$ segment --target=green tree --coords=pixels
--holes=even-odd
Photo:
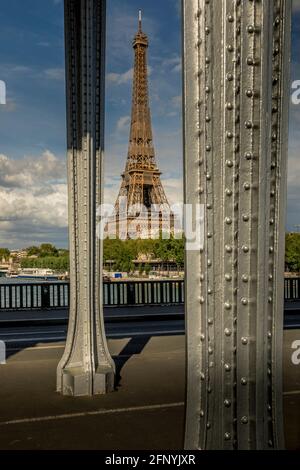
[[[54,256],[58,256],[58,252],[57,248],[53,245],[49,243],[45,243],[40,245],[40,256],[43,257]]]
[[[36,246],[31,246],[33,247],[30,247],[26,249],[28,257],[29,256],[39,256],[40,254],[40,248]]]
[[[0,248],[0,261],[1,263],[2,259],[8,260],[10,257],[10,253],[9,249],[5,248]]]
[[[300,272],[300,233],[287,233],[286,236],[285,260],[286,264],[286,269],[291,272]]]

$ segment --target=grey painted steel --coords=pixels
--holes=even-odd
[[[291,1],[287,0],[242,1],[238,0],[183,0],[184,46],[184,136],[185,158],[185,201],[190,204],[200,203],[205,205],[205,240],[203,252],[186,252],[187,399],[185,449],[270,449],[284,447],[282,412],[282,356],[284,241],[288,112]]]
[[[57,370],[57,390],[66,395],[80,396],[85,395],[102,394],[114,389],[115,366],[107,348],[103,319],[102,278],[102,244],[96,234],[96,209],[102,201],[102,192],[104,129],[104,89],[105,57],[105,0],[65,0],[65,20],[67,87],[68,151],[68,164],[70,247],[70,315],[66,348]]]

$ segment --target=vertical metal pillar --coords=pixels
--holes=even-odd
[[[105,26],[105,0],[65,0],[65,27],[67,96],[68,160],[70,263],[70,316],[66,348],[57,370],[57,390],[66,395],[80,396],[105,393],[113,389],[114,383],[115,368],[107,347],[103,320],[102,295],[102,244],[96,233],[96,208],[101,204],[103,187],[102,180],[103,166],[104,118]]]
[[[203,204],[205,208],[205,233],[204,250],[186,253],[187,277],[186,287],[187,357],[187,392],[185,448],[190,449],[268,449],[284,447],[282,407],[282,377],[283,283],[287,144],[288,133],[290,31],[291,0],[183,0],[184,24],[184,116],[185,158],[185,201],[190,204]]]

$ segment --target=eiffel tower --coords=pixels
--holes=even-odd
[[[115,206],[115,214],[118,235],[120,224],[126,222],[128,227],[133,221],[137,221],[134,229],[141,238],[149,238],[151,229],[152,234],[156,231],[164,232],[172,230],[174,223],[174,217],[170,210],[169,204],[161,182],[161,173],[158,168],[155,157],[149,101],[148,82],[147,51],[149,44],[147,35],[142,30],[142,15],[140,10],[139,15],[139,27],[133,41],[133,46],[135,58],[134,67],[131,125],[127,161],[125,169],[123,173],[121,186]],[[121,203],[126,200],[126,207]]]

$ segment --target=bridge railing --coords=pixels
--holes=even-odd
[[[148,280],[146,281],[116,281],[103,283],[103,297],[105,306],[131,306],[146,305],[169,304],[184,304],[184,280]],[[69,282],[54,282],[52,283],[4,284],[0,284],[0,310],[48,309],[64,309],[69,307]],[[285,301],[291,301],[300,300],[300,278],[285,278]]]
[[[131,306],[146,305],[169,304],[180,304],[184,303],[184,280],[170,280],[158,281],[135,281],[103,282],[103,297],[105,306]],[[0,310],[48,309],[64,309],[69,307],[69,283],[67,282],[50,283],[6,284],[0,284]]]
[[[285,300],[287,301],[300,300],[300,277],[288,277],[290,278],[285,278],[284,285],[284,292]]]

